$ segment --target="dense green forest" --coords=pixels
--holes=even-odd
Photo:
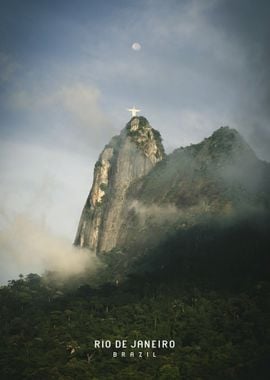
[[[157,247],[140,256],[129,265],[117,251],[105,257],[106,267],[96,274],[95,278],[88,278],[87,273],[78,278],[72,278],[60,282],[52,272],[42,276],[30,274],[11,281],[0,289],[1,320],[0,375],[1,380],[82,380],[86,379],[99,380],[159,379],[210,380],[268,380],[270,375],[270,313],[269,248],[270,238],[268,234],[269,218],[260,218],[225,226],[220,224],[196,226],[188,230],[172,234]],[[155,349],[156,358],[112,358],[112,349],[94,349],[93,344],[94,339],[104,339],[113,341],[117,339],[172,339],[176,341],[175,349]]]

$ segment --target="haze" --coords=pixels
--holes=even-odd
[[[63,247],[72,244],[82,208],[91,185],[94,164],[103,146],[124,127],[130,117],[126,109],[134,105],[142,110],[141,114],[147,118],[152,126],[161,132],[168,153],[177,147],[198,142],[222,125],[228,125],[238,130],[249,143],[261,159],[270,160],[269,141],[270,101],[269,70],[269,46],[270,34],[269,19],[270,3],[266,1],[237,0],[171,1],[152,0],[122,1],[53,1],[10,0],[1,2],[0,65],[0,128],[1,212],[0,216],[1,240],[1,283],[21,273],[41,272],[48,264],[45,250],[37,248],[30,254],[19,248],[33,242],[32,224],[46,235],[45,242],[53,236],[65,240]],[[21,223],[32,227],[18,230],[18,217]],[[135,40],[142,46],[140,50],[131,49]]]

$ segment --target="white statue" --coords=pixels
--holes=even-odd
[[[140,112],[140,110],[135,108],[135,106],[132,107],[134,108],[126,109],[130,112],[131,112],[132,117],[136,117],[138,112]]]

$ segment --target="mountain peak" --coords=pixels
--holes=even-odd
[[[143,116],[133,116],[127,124],[127,126],[128,126],[135,122],[135,123],[139,123],[141,127],[142,126],[149,125],[149,123],[147,119]]]
[[[221,127],[214,131],[212,135],[212,137],[223,136],[221,135],[233,138],[237,135],[240,136],[237,130],[234,129],[228,126],[221,126]]]
[[[228,148],[233,145],[231,144],[246,145],[247,147],[247,144],[237,130],[233,129],[228,126],[221,126],[221,127],[214,131],[212,135],[208,138],[205,140],[210,140],[213,142],[225,145]]]
[[[125,203],[127,190],[132,183],[145,176],[165,155],[164,150],[159,132],[152,128],[146,118],[142,116],[135,116],[128,123],[118,136],[113,137],[108,145],[106,145],[99,158],[95,166],[93,184],[84,208],[82,214],[75,240],[75,245],[89,248],[97,252],[107,252],[116,246],[118,235],[124,223],[124,211],[126,207]]]
[[[255,153],[241,135],[234,129],[227,126],[223,126],[216,130],[209,138],[205,139],[206,144],[213,158],[218,156],[223,159],[228,160],[256,159]]]
[[[163,148],[162,139],[160,133],[151,126],[146,118],[142,116],[135,116],[128,122],[125,128],[122,132],[128,136],[132,142],[134,142],[139,149],[153,162],[160,161],[165,155],[164,146]]]

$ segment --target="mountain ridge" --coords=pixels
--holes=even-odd
[[[132,118],[118,136],[113,138],[101,154],[95,168],[93,185],[81,218],[75,244],[95,250],[97,254],[119,248],[132,254],[137,250],[149,245],[156,244],[172,229],[188,228],[204,218],[232,215],[248,210],[269,208],[270,178],[270,165],[258,159],[254,152],[238,132],[228,127],[221,127],[200,143],[175,149],[172,153],[165,155],[160,134],[150,126],[146,118],[141,116]],[[109,169],[107,179],[98,172],[101,161],[104,168],[108,153]],[[94,204],[95,194],[99,194],[99,203]],[[96,241],[96,245],[91,244],[91,239]]]

